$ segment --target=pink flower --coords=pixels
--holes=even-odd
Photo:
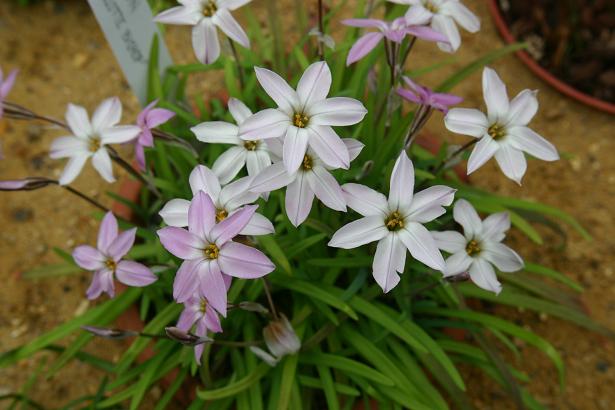
[[[5,80],[3,77],[3,72],[0,67],[0,120],[3,115],[3,102],[14,84],[18,71],[19,70],[12,70],[6,78]]]
[[[427,106],[440,111],[444,113],[448,113],[449,106],[458,104],[463,101],[463,98],[452,94],[438,93],[426,87],[416,83],[407,77],[403,77],[404,81],[411,89],[401,88],[396,89],[398,94],[407,100],[422,105]]]
[[[103,292],[107,293],[110,297],[114,297],[115,292],[113,280],[114,276],[122,283],[129,286],[143,287],[155,282],[157,278],[150,269],[138,262],[122,260],[132,247],[135,239],[136,227],[122,233],[118,233],[118,222],[112,213],[108,212],[101,223],[96,248],[86,245],[77,246],[72,255],[76,263],[81,267],[90,271],[94,271],[94,277],[90,286],[87,291],[87,297],[94,300]]]
[[[140,112],[137,118],[137,125],[142,130],[135,141],[135,153],[138,164],[141,170],[145,170],[145,158],[144,147],[153,147],[154,143],[154,139],[151,130],[156,127],[168,121],[175,116],[175,113],[169,110],[160,108],[154,108],[158,101],[159,100],[154,100]]]
[[[406,36],[411,35],[429,41],[447,42],[447,37],[439,32],[432,29],[424,25],[429,21],[429,15],[421,13],[416,13],[420,10],[414,9],[410,9],[406,15],[389,22],[376,19],[349,19],[341,21],[343,24],[354,27],[371,28],[379,29],[379,32],[371,32],[364,35],[357,40],[349,52],[347,59],[346,64],[349,65],[361,59],[369,53],[384,39],[397,43],[401,43]]]
[[[218,313],[208,301],[208,300],[199,296],[197,291],[184,304],[184,308],[178,320],[177,327],[181,330],[188,332],[196,325],[195,334],[200,337],[206,337],[208,331],[216,333],[222,332],[222,329]],[[198,344],[194,347],[195,359],[199,365],[202,356],[204,344]],[[226,292],[229,288],[231,283],[231,277],[224,275],[223,278],[225,282]]]
[[[212,200],[205,192],[199,191],[191,202],[188,215],[188,230],[177,227],[166,227],[159,230],[158,235],[163,246],[172,254],[184,261],[177,272],[173,288],[173,296],[180,304],[190,299],[196,291],[200,297],[208,300],[212,307],[222,314],[226,316],[227,302],[225,275],[248,279],[261,277],[273,271],[276,267],[261,251],[231,240],[248,224],[258,207],[253,205],[247,206],[216,224],[216,209]]]

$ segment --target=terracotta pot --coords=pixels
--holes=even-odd
[[[611,114],[615,114],[615,104],[599,99],[584,93],[572,87],[559,79],[537,63],[527,52],[521,50],[516,52],[517,57],[537,76],[562,93],[580,102]],[[518,42],[512,34],[500,11],[498,4],[498,0],[488,0],[489,9],[498,30],[506,43],[511,44]]]

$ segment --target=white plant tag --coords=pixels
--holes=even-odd
[[[171,58],[162,36],[153,20],[152,12],[146,0],[88,0],[88,1],[123,72],[134,93],[144,107],[147,103],[147,72],[150,49],[154,34],[158,34],[159,42],[159,66],[162,73],[172,62]]]

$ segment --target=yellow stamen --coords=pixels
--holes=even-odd
[[[244,148],[249,151],[254,151],[257,149],[258,145],[258,141],[244,141]]]
[[[214,244],[209,244],[208,246],[203,249],[204,256],[208,259],[213,260],[218,258],[219,254],[219,248]]]
[[[94,135],[89,138],[89,150],[92,152],[97,152],[101,147],[102,146],[100,137],[98,135]]]
[[[216,212],[216,222],[218,223],[222,221],[227,218],[228,214],[228,212],[224,209],[217,209]]]
[[[299,113],[295,113],[293,119],[293,123],[296,127],[300,128],[304,128],[307,126],[309,119],[305,114]]]
[[[206,17],[211,17],[215,14],[217,10],[217,6],[215,0],[209,0],[203,3],[202,14]]]
[[[429,11],[432,13],[438,13],[439,7],[430,1],[428,0],[424,2],[424,7]]]
[[[112,270],[114,273],[117,267],[117,263],[112,259],[107,259],[104,263],[107,269]]]
[[[506,129],[502,126],[497,123],[491,125],[488,130],[488,134],[496,141],[501,139],[506,136]]]
[[[307,171],[312,170],[313,166],[313,161],[312,157],[306,154],[302,162],[302,166],[303,170]]]
[[[404,227],[405,225],[403,217],[398,211],[393,211],[385,220],[385,225],[389,231],[396,231]]]
[[[207,301],[204,299],[203,298],[200,302],[200,306],[199,308],[200,312],[205,313],[206,311],[207,305]]]
[[[468,242],[466,247],[466,251],[469,256],[473,256],[478,254],[482,251],[481,250],[479,242],[473,239],[469,242]]]

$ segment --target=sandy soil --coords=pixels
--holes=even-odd
[[[583,300],[596,320],[615,330],[615,241],[610,233],[615,225],[609,204],[615,197],[615,165],[610,158],[615,142],[612,138],[615,119],[564,98],[537,79],[513,56],[494,64],[514,94],[524,88],[540,89],[541,111],[531,126],[557,145],[567,158],[553,164],[531,161],[522,188],[504,178],[495,165],[490,163],[471,177],[474,183],[502,194],[533,199],[559,207],[575,215],[592,233],[595,240],[588,242],[569,230],[568,247],[563,251],[558,249],[559,239],[545,230],[546,244],[539,249],[516,235],[511,241],[526,259],[559,269],[582,283],[586,288]],[[8,1],[0,3],[0,61],[4,70],[20,67],[20,77],[10,99],[44,113],[61,117],[68,102],[79,103],[92,110],[102,98],[118,94],[124,104],[124,122],[133,122],[138,106],[84,1],[45,1],[31,7],[21,8]],[[2,311],[0,319],[0,352],[15,347],[67,320],[87,307],[84,292],[90,278],[88,274],[34,281],[21,279],[18,272],[58,260],[51,249],[55,246],[67,249],[79,243],[94,241],[97,223],[91,218],[95,210],[88,205],[67,196],[57,187],[34,193],[0,194],[0,268]],[[529,313],[511,312],[525,325],[551,341],[564,355],[568,373],[568,388],[560,394],[555,372],[546,358],[532,348],[523,349],[523,359],[517,364],[534,379],[528,388],[549,407],[567,409],[609,409],[615,407],[615,395],[612,388],[615,381],[615,343],[557,320]],[[60,131],[37,125],[5,121],[0,123],[0,138],[3,142],[6,159],[0,161],[0,175],[2,179],[33,175],[58,175],[64,163],[47,159],[47,148]],[[50,381],[41,376],[30,390],[31,397],[52,408],[86,393],[94,393],[102,374],[82,364],[72,363]],[[464,44],[456,57],[459,63],[424,77],[427,84],[437,83],[455,68],[502,44],[490,20],[483,0],[466,0],[467,4],[482,17],[483,29],[479,35],[464,35]],[[470,391],[480,409],[512,407],[496,386],[472,372],[467,373]],[[44,360],[50,361],[54,356],[41,354],[10,369],[0,370],[0,394],[17,390]],[[171,28],[166,39],[177,62],[193,62],[187,30]],[[104,193],[109,188],[88,165],[75,186],[107,204],[111,203]],[[463,107],[482,106],[480,75],[476,74],[454,91],[466,98]],[[412,58],[416,68],[448,58],[431,45],[420,45]],[[122,346],[99,340],[89,349],[110,359],[118,357]],[[434,115],[427,128],[453,141],[459,141],[442,127],[441,117]],[[211,88],[211,78],[198,77],[191,82],[192,92],[205,92]],[[158,389],[149,395],[152,401],[160,393]],[[502,314],[511,315],[510,311],[503,309]]]

